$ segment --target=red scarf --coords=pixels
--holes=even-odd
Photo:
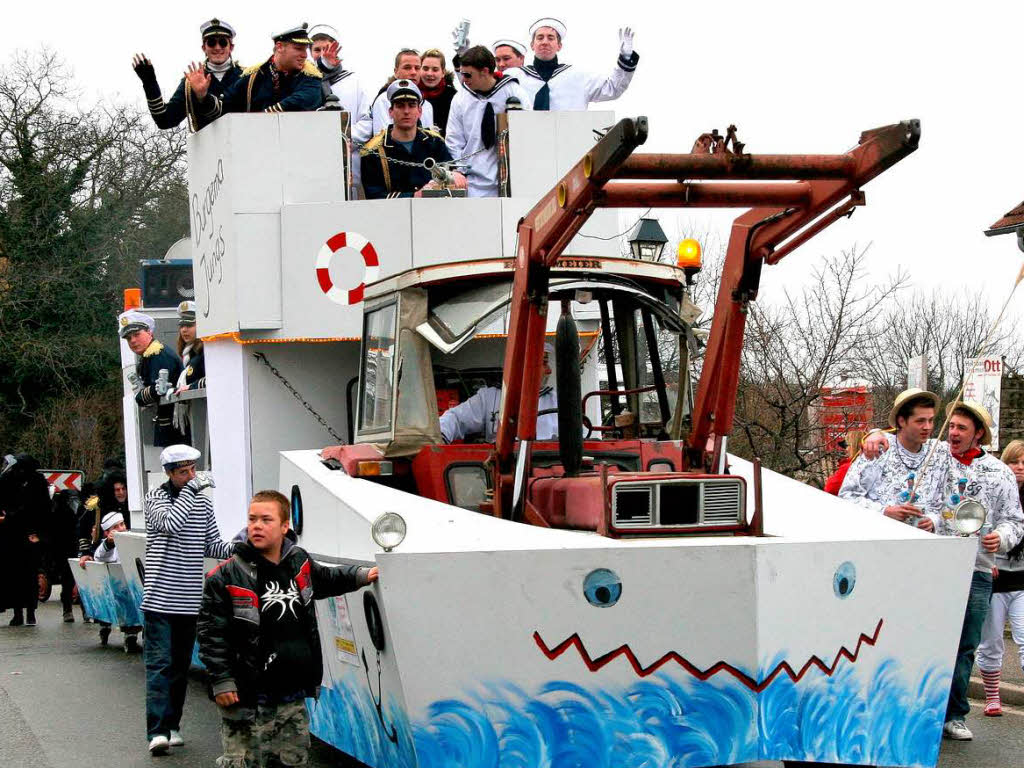
[[[978,448],[975,447],[970,449],[963,454],[962,455],[952,454],[957,461],[966,466],[970,465],[974,459],[982,455],[982,451]]]
[[[420,90],[424,99],[431,99],[439,96],[446,90],[447,82],[443,76],[441,80],[436,88],[432,89],[427,88],[426,86],[420,85]]]

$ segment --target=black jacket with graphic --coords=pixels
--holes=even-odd
[[[234,555],[207,573],[197,629],[200,658],[206,667],[213,696],[236,690],[242,703],[254,703],[262,696],[271,701],[293,698],[297,695],[315,696],[322,679],[323,667],[314,600],[354,591],[367,584],[368,567],[352,566],[327,567],[317,564],[298,546],[293,532],[289,531],[284,542],[281,561],[276,565],[264,559],[248,541],[237,545]]]

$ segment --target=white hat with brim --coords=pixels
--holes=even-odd
[[[890,427],[896,428],[896,416],[900,409],[908,402],[914,399],[920,399],[930,401],[931,407],[938,409],[940,399],[936,394],[929,391],[918,388],[910,388],[900,393],[895,399],[888,417],[888,422]]]
[[[308,31],[309,38],[314,39],[318,36],[324,36],[336,41],[340,42],[340,34],[333,26],[325,24],[314,24]]]
[[[118,326],[119,334],[122,338],[126,338],[133,333],[140,330],[149,330],[151,333],[155,331],[155,320],[150,316],[136,310],[129,310],[120,314],[118,318]]]
[[[982,423],[982,434],[978,445],[985,445],[990,443],[992,435],[991,429],[992,421],[991,415],[983,405],[974,401],[958,400],[948,404],[946,410],[947,417],[953,414],[954,411],[958,409],[968,411],[978,420]]]
[[[160,462],[165,470],[172,470],[185,465],[193,464],[200,458],[201,452],[189,445],[178,444],[166,447],[160,454]]]
[[[110,512],[103,516],[101,523],[101,527],[104,532],[108,531],[119,523],[124,523],[124,516],[119,512]]]
[[[514,50],[521,56],[525,56],[527,51],[527,47],[517,41],[509,39],[500,39],[492,43],[491,49],[492,53],[496,53],[497,48],[504,46],[510,47]]]
[[[537,30],[544,27],[553,28],[558,35],[560,40],[564,42],[567,33],[565,24],[561,21],[554,18],[549,17],[539,19],[530,26],[530,39],[533,40]]]

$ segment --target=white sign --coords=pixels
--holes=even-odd
[[[907,389],[914,388],[927,390],[927,357],[923,354],[910,359],[908,363]]]
[[[966,381],[964,389],[963,399],[981,403],[988,411],[992,419],[992,441],[983,448],[994,451],[999,449],[999,432],[1002,360],[998,357],[967,359],[966,370]]]
[[[338,660],[357,666],[359,665],[354,631],[350,620],[346,596],[342,595],[333,598],[334,608],[331,615],[334,633],[334,643]]]

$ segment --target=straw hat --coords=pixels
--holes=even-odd
[[[991,442],[992,434],[991,430],[992,420],[991,416],[986,408],[980,402],[961,400],[952,402],[947,405],[946,411],[947,417],[957,408],[969,411],[982,423],[982,433],[979,445],[986,445]]]
[[[931,406],[937,410],[940,401],[939,397],[934,393],[918,388],[911,388],[902,392],[896,397],[889,413],[888,420],[890,427],[896,428],[896,416],[899,411],[908,401],[918,398],[931,401]]]

